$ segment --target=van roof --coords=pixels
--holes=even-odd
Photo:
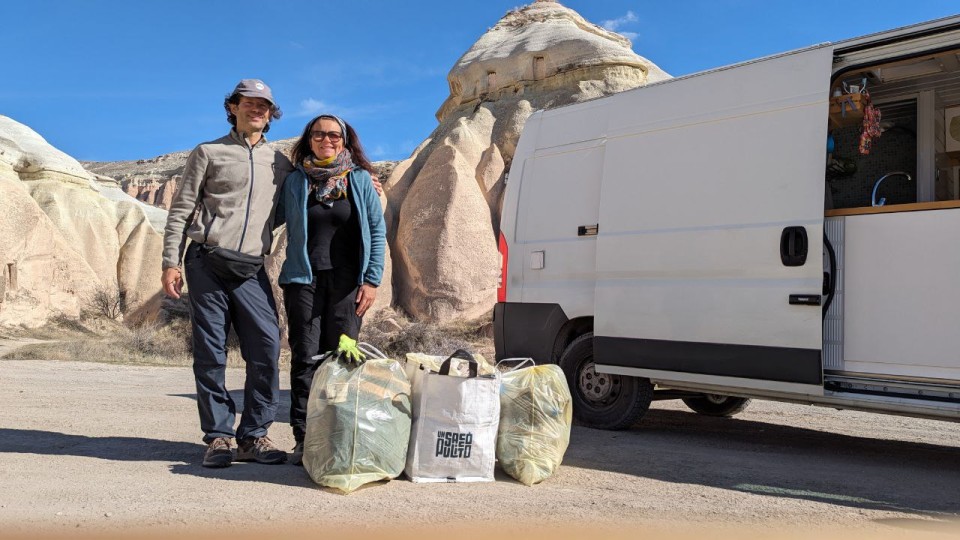
[[[704,70],[647,84],[624,92],[635,92],[648,87],[661,85],[704,75],[785,56],[825,47],[835,47],[835,53],[848,53],[877,46],[893,43],[900,40],[909,39],[956,29],[960,29],[960,14],[941,18],[834,42],[826,42],[797,49]],[[601,96],[594,98],[545,110],[543,112],[548,112],[591,102],[608,96]]]
[[[914,38],[933,33],[937,33],[953,29],[960,28],[960,15],[955,15],[915,24],[844,40],[834,43],[838,53],[848,53],[868,47],[872,47],[897,41],[907,38]]]

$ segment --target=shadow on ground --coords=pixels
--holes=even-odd
[[[72,456],[94,458],[112,461],[151,461],[172,462],[169,468],[172,474],[185,474],[205,478],[216,478],[243,481],[266,482],[290,486],[315,487],[303,468],[289,464],[267,465],[252,463],[236,463],[227,469],[208,469],[200,465],[204,448],[203,444],[134,437],[118,437],[114,436],[94,437],[46,431],[0,428],[0,459],[6,454],[29,454],[43,456]]]
[[[0,454],[13,453],[44,455],[89,457],[117,461],[188,461],[197,460],[203,449],[202,444],[135,437],[95,437],[67,434],[49,431],[0,428]]]
[[[266,465],[255,463],[235,463],[228,468],[212,469],[200,466],[199,456],[187,463],[178,463],[170,465],[169,469],[172,474],[194,476],[204,478],[249,482],[257,482],[281,485],[285,486],[322,489],[313,483],[308,474],[303,467],[293,465],[288,463],[271,465]]]
[[[613,432],[574,427],[564,465],[619,473],[676,483],[701,485],[767,496],[793,498],[864,509],[889,510],[956,519],[960,508],[960,448],[916,442],[878,439],[846,435],[790,426],[729,418],[717,418],[684,412],[651,409],[637,426],[627,431]]]

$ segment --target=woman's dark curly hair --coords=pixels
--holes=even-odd
[[[338,117],[331,115],[324,114],[311,119],[306,125],[301,135],[294,146],[291,151],[291,160],[294,165],[298,165],[302,163],[304,159],[312,155],[312,150],[310,144],[312,127],[321,119],[329,119],[336,122]],[[372,174],[375,173],[374,167],[366,156],[357,134],[353,127],[347,122],[340,119],[346,129],[346,136],[344,140],[345,146],[350,152],[352,156],[352,160],[355,165],[367,171]]]
[[[228,121],[234,128],[236,128],[237,120],[235,115],[230,111],[230,104],[239,106],[241,96],[238,92],[227,96],[224,101],[223,106],[226,112]],[[270,111],[271,119],[279,119],[282,115],[282,111],[275,105],[271,104]],[[268,122],[263,129],[263,133],[267,133],[270,128],[270,123]]]

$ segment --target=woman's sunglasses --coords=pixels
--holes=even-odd
[[[331,142],[335,143],[340,141],[343,137],[342,133],[338,131],[311,131],[310,135],[313,141],[320,142],[325,138],[328,138]]]

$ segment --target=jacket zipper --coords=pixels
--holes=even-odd
[[[254,168],[253,147],[248,147],[249,152],[250,172],[250,183],[246,208],[245,219],[238,248],[238,251],[242,252],[242,248],[249,220],[251,201],[254,184]]]

